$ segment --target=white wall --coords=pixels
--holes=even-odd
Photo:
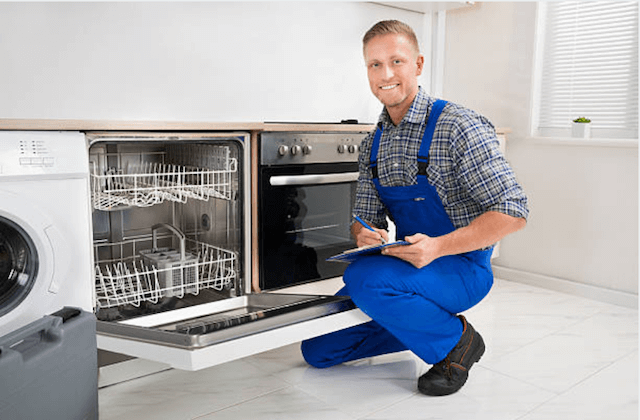
[[[365,31],[378,20],[392,18],[401,19],[412,25],[422,38],[423,14],[368,3],[338,2],[82,2],[58,3],[0,2],[0,118],[104,119],[127,120],[218,121],[335,121],[354,117],[363,122],[375,122],[382,107],[369,91],[361,51],[361,39]]]
[[[490,118],[496,126],[512,128],[513,132],[507,139],[507,156],[530,199],[531,214],[527,228],[503,240],[500,257],[496,261],[496,273],[508,273],[511,277],[534,283],[564,285],[567,290],[576,285],[595,296],[603,293],[620,297],[627,302],[638,294],[638,142],[615,142],[593,141],[589,144],[568,139],[535,139],[529,137],[529,121],[533,75],[536,2],[489,2],[477,3],[474,7],[447,12],[444,97],[478,110]]]
[[[369,3],[337,2],[236,2],[44,3],[0,2],[0,118],[43,118],[197,121],[338,121],[347,117],[374,123],[381,107],[369,91],[361,55],[361,36],[372,24],[381,19],[398,18],[414,26],[420,38],[427,38],[424,15]],[[637,145],[616,147],[589,146],[529,139],[529,129],[536,2],[481,2],[471,7],[447,12],[444,84],[444,97],[478,110],[492,119],[496,126],[512,128],[506,152],[531,200],[531,218],[525,230],[505,239],[496,265],[534,279],[553,278],[637,295],[638,261],[638,182]]]

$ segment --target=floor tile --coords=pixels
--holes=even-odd
[[[487,345],[487,351],[483,358],[482,363],[489,363],[540,339],[576,324],[600,312],[616,312],[632,314],[636,311],[586,299],[539,288],[498,280],[487,298],[466,313],[468,319],[482,335]]]
[[[538,340],[504,356],[488,361],[481,361],[483,366],[504,374],[555,392],[564,392],[587,377],[595,373],[638,347],[637,322],[637,314],[612,314],[598,313],[572,325]]]
[[[194,372],[171,370],[100,389],[99,394],[100,419],[104,420],[129,418],[161,420],[175,420],[190,419],[284,388],[287,384],[275,377],[265,374],[244,361],[237,361]]]
[[[290,384],[294,384],[299,383],[302,379],[306,370],[312,369],[303,359],[300,349],[300,342],[245,358],[246,362],[251,364],[264,373],[273,375]]]
[[[231,419],[274,420],[304,419],[319,420],[427,420],[431,419],[464,420],[594,420],[599,419],[636,420],[638,409],[638,311],[499,279],[487,298],[465,314],[483,336],[487,346],[487,352],[473,368],[468,383],[456,394],[446,397],[430,397],[419,394],[416,388],[417,378],[431,367],[408,351],[351,362],[328,369],[315,369],[305,363],[300,352],[299,343],[196,372],[170,370],[99,389],[100,419],[106,420],[130,418],[161,420],[218,420]]]
[[[565,393],[558,396],[525,416],[520,420],[600,420],[604,419],[627,420],[638,420],[638,353],[635,351],[621,359],[575,386]]]
[[[255,420],[354,420],[355,418],[339,411],[327,404],[299,390],[289,387],[226,409],[200,417],[197,420],[237,420],[242,419]]]
[[[405,353],[405,358],[401,360],[368,364],[347,364],[324,369],[308,369],[296,387],[304,392],[314,396],[342,412],[357,418],[409,398],[416,392],[416,382],[423,365],[415,361],[411,355]]]
[[[471,371],[468,382],[458,393],[444,397],[432,397],[418,394],[402,402],[366,416],[362,420],[434,420],[438,419],[449,420],[513,420],[518,419],[542,403],[554,397],[553,393],[483,368],[474,366]]]

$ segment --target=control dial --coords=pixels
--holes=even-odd
[[[293,145],[295,146],[292,146],[290,151],[291,155],[298,155],[302,150],[301,146],[297,145]]]
[[[303,154],[308,155],[311,153],[312,149],[313,148],[309,145],[304,145],[302,148],[302,150]]]
[[[356,153],[358,150],[358,146],[353,144],[348,146],[349,153]]]
[[[280,156],[284,156],[288,153],[289,149],[289,147],[285,145],[280,145],[278,148],[278,155]]]

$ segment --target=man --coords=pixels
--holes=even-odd
[[[370,230],[355,221],[351,229],[359,247],[388,240],[386,216],[395,222],[398,237],[407,240],[410,245],[386,248],[381,255],[364,257],[349,265],[344,275],[345,288],[337,293],[349,295],[359,308],[372,318],[371,322],[302,342],[302,351],[307,362],[316,367],[326,367],[356,359],[409,349],[433,367],[418,379],[418,389],[426,395],[447,395],[458,391],[467,380],[469,369],[485,353],[483,338],[460,313],[480,302],[494,284],[490,260],[493,245],[503,237],[524,227],[528,216],[527,199],[509,166],[499,151],[494,128],[487,119],[469,109],[430,97],[419,87],[417,78],[423,70],[424,58],[420,53],[416,36],[410,27],[398,21],[382,21],[373,26],[363,37],[363,51],[371,90],[384,106],[376,131],[362,141],[360,156],[360,172],[354,213],[374,228]]]

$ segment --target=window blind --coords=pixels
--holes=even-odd
[[[562,1],[545,3],[546,10],[541,15],[544,35],[537,124],[539,136],[565,136],[569,133],[572,120],[579,117],[586,117],[592,120],[592,137],[629,138],[638,138],[638,2]]]

